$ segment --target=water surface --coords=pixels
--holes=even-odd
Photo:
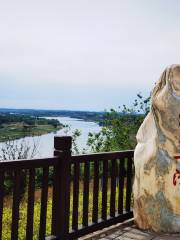
[[[67,129],[62,129],[56,132],[43,135],[39,137],[25,137],[26,142],[32,146],[34,142],[39,145],[38,146],[38,153],[35,157],[48,157],[53,155],[53,146],[54,136],[60,135],[58,136],[72,135],[72,133],[75,129],[79,129],[81,131],[81,135],[78,139],[77,143],[78,147],[81,151],[84,147],[85,149],[89,131],[90,132],[99,132],[101,128],[97,123],[93,122],[86,121],[74,118],[66,117],[46,117],[49,119],[55,119],[59,120],[62,124],[67,125],[69,125],[71,130],[67,132]],[[19,144],[21,141],[21,139],[20,139],[16,141],[18,141]],[[0,149],[1,147],[3,143],[0,143]]]

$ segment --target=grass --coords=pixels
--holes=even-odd
[[[22,124],[11,124],[7,125],[4,125],[3,128],[0,128],[0,142],[6,141],[9,140],[19,139],[28,136],[38,136],[49,133],[54,132],[61,129],[62,127],[61,125],[56,128],[52,125],[48,124],[44,125],[37,125],[33,126],[30,128],[24,128]]]
[[[4,200],[3,224],[3,235],[2,239],[5,240],[10,240],[11,228],[12,206],[12,198],[11,196],[7,196]],[[20,204],[20,208],[19,231],[19,238],[17,239],[21,240],[25,239],[26,233],[27,211],[27,193],[26,193]],[[35,195],[34,218],[34,230],[33,239],[36,240],[38,239],[39,232],[40,214],[40,209],[41,205],[40,201],[41,197],[41,190],[36,190]],[[46,236],[51,235],[51,229],[52,207],[52,188],[50,187],[48,191],[47,217],[46,232]],[[82,223],[82,216],[83,208],[82,210],[83,202],[83,184],[81,181],[80,185],[79,198],[79,210],[78,208],[79,216],[79,225],[83,224]],[[89,218],[89,222],[92,222],[93,199],[93,181],[90,182],[89,206],[89,211],[88,216]],[[72,207],[73,203],[72,188],[72,184],[71,184],[70,207],[70,228],[71,230],[72,222]],[[107,195],[108,201],[107,210],[108,208],[108,215],[110,211],[110,182],[108,185],[108,191]],[[103,192],[99,191],[99,218],[101,215],[102,193]],[[118,197],[118,186],[116,189],[116,210],[117,208],[118,200],[117,195]],[[125,189],[124,188],[124,197],[126,193]]]

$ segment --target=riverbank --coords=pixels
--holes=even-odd
[[[58,135],[60,136],[64,135],[68,135],[72,136],[74,131],[78,128],[81,132],[81,135],[78,137],[76,142],[78,147],[79,151],[83,151],[88,148],[87,145],[88,136],[89,132],[91,132],[98,133],[101,129],[101,128],[97,123],[93,122],[89,122],[73,118],[67,117],[56,117],[48,116],[50,117],[43,118],[43,123],[51,123],[51,125],[57,123],[61,124],[62,127],[52,128],[51,126],[47,132],[47,127],[49,128],[49,126],[44,125],[43,130],[43,134],[41,131],[40,137],[35,135],[39,135],[38,129],[36,129],[35,133],[38,132],[37,134],[32,136],[32,133],[27,132],[23,134],[24,133],[18,134],[18,140],[17,141],[20,146],[21,144],[21,137],[27,136],[25,139],[27,142],[29,146],[33,148],[35,142],[38,142],[38,151],[35,157],[37,158],[46,157],[50,157],[53,155],[54,143],[54,136]],[[2,133],[0,126],[0,150],[0,152],[3,146],[4,138],[3,139],[1,138],[5,133],[5,128]],[[38,123],[36,118],[36,123],[41,124],[40,119],[42,122],[42,118],[39,118]],[[14,133],[17,140],[17,134],[16,135],[13,128],[12,133],[14,136]],[[68,124],[69,128],[64,127]],[[11,135],[9,133],[5,135]],[[27,124],[29,122],[26,122],[26,126]]]
[[[37,125],[33,126],[24,126],[23,124],[17,123],[15,124],[4,125],[4,126],[0,128],[0,142],[4,142],[8,140],[13,140],[31,136],[39,136],[47,134],[52,132],[56,132],[62,129],[64,126],[60,124],[61,125],[54,126],[50,124]]]

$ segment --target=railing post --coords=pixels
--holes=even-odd
[[[54,183],[53,194],[52,217],[52,234],[56,236],[58,240],[62,240],[67,239],[67,237],[69,230],[69,226],[70,204],[70,177],[71,167],[70,163],[71,153],[72,141],[72,137],[68,136],[64,136],[60,137],[56,136],[54,138],[54,154],[55,156],[59,156],[57,167],[55,167],[54,172]]]

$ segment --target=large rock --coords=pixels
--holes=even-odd
[[[136,224],[143,229],[150,229],[159,232],[176,232],[180,233],[180,65],[173,65],[165,70],[161,76],[154,89],[151,96],[151,109],[141,126],[137,134],[137,141],[138,143],[135,149],[134,159],[135,167],[135,179],[133,188],[134,198],[134,215]]]

